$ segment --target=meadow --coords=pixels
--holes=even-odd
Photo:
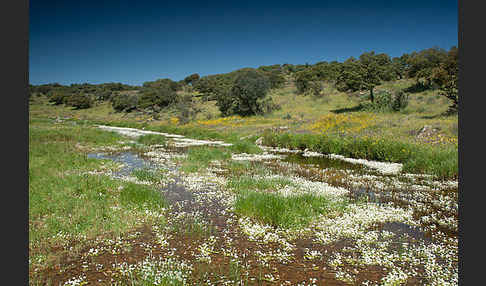
[[[458,115],[442,115],[448,109],[448,100],[429,90],[410,94],[408,107],[398,112],[377,112],[360,109],[360,104],[368,101],[365,94],[340,92],[331,86],[326,86],[320,96],[298,95],[292,83],[281,88],[271,90],[270,95],[281,108],[267,115],[244,117],[236,116],[222,117],[214,102],[195,99],[200,112],[186,124],[179,123],[177,109],[167,109],[156,118],[148,114],[115,112],[109,102],[100,102],[91,108],[78,110],[62,105],[51,105],[44,96],[32,96],[29,105],[29,281],[33,285],[458,285]],[[414,84],[412,80],[405,79],[380,85],[377,90],[404,89]],[[420,132],[428,125],[434,132]],[[147,162],[149,167],[140,167],[141,162]]]

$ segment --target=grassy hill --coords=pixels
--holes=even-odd
[[[436,91],[430,90],[409,94],[409,105],[401,112],[385,113],[363,111],[358,109],[358,104],[368,101],[366,92],[346,93],[337,91],[333,86],[326,86],[319,97],[298,95],[294,84],[288,84],[282,88],[271,90],[269,94],[281,109],[264,116],[253,116],[242,118],[238,116],[222,117],[214,101],[203,102],[200,98],[194,97],[195,105],[200,111],[193,120],[185,124],[180,124],[178,118],[180,112],[175,108],[168,108],[160,112],[157,120],[150,115],[139,112],[125,113],[115,112],[109,102],[99,102],[93,108],[76,110],[71,107],[60,105],[51,105],[45,97],[33,97],[30,104],[30,116],[71,118],[76,119],[109,122],[145,123],[149,126],[170,125],[176,123],[180,127],[198,127],[223,132],[236,132],[243,136],[260,134],[266,129],[279,127],[292,133],[311,133],[315,134],[330,133],[343,133],[350,136],[367,136],[385,138],[399,141],[453,144],[457,144],[458,128],[458,115],[446,116],[441,115],[447,110],[449,103],[447,99],[438,95]],[[414,81],[410,79],[384,83],[376,88],[377,91],[405,89],[413,85]],[[432,136],[418,138],[417,133],[426,125],[436,129]]]

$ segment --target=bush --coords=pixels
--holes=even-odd
[[[177,98],[176,92],[168,85],[163,85],[156,88],[145,88],[141,96],[140,100],[138,105],[141,109],[158,106],[159,107],[166,107],[176,102]]]
[[[96,97],[96,99],[101,101],[105,101],[110,99],[112,95],[112,91],[108,90],[100,90],[95,93]]]
[[[403,109],[407,107],[408,105],[408,94],[402,91],[399,91],[394,94],[394,95],[392,103],[392,108],[394,111],[398,111]]]
[[[124,111],[127,112],[131,112],[131,111],[136,109],[138,105],[139,99],[139,95],[134,95],[123,94],[112,97],[110,100],[115,111],[120,112]]]
[[[74,94],[68,97],[66,103],[68,105],[76,108],[77,109],[85,109],[90,108],[93,104],[93,100],[91,96],[87,94],[81,93],[77,94]]]
[[[54,103],[54,105],[59,105],[65,103],[67,103],[66,102],[68,98],[68,94],[62,91],[58,90],[59,91],[52,91],[49,95],[49,102]]]
[[[197,114],[201,111],[201,109],[197,107],[193,100],[192,96],[190,94],[186,94],[186,95],[179,97],[175,106],[179,113],[178,112],[177,118],[179,119],[179,123],[181,124],[185,124],[189,122],[190,121],[195,119]]]
[[[408,104],[408,94],[402,91],[398,91],[393,94],[388,91],[380,91],[375,95],[374,102],[370,103],[362,104],[363,109],[371,111],[378,111],[383,112],[398,111],[403,110]]]

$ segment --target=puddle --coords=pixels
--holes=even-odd
[[[369,202],[379,203],[380,204],[384,202],[383,200],[380,200],[380,194],[377,193],[373,191],[368,188],[361,187],[359,188],[350,189],[349,191],[349,195],[348,196],[352,199],[356,199],[356,200],[364,198]]]
[[[401,235],[405,234],[417,240],[420,240],[428,242],[432,242],[431,238],[423,232],[405,223],[399,222],[388,222],[384,224],[383,223],[382,230],[392,232],[397,235]]]
[[[282,159],[283,162],[296,163],[302,165],[312,165],[320,168],[321,169],[331,168],[340,169],[363,170],[365,167],[361,165],[352,163],[337,159],[333,159],[325,156],[316,157],[312,156],[303,156],[303,153],[286,153],[278,152],[278,154],[286,155],[286,158]]]
[[[118,171],[114,173],[114,177],[121,178],[119,177],[130,176],[134,170],[141,169],[146,169],[157,168],[154,164],[149,162],[149,161],[139,157],[137,154],[130,152],[123,152],[121,153],[110,154],[104,153],[89,153],[87,158],[102,159],[109,159],[123,164],[123,167]]]
[[[206,192],[204,188],[195,193],[187,190],[181,177],[175,176],[168,183],[165,187],[160,190],[169,203],[173,204],[176,210],[188,213],[195,211],[199,211],[205,218],[209,218],[214,213],[220,213],[224,208],[219,202],[213,201],[207,205],[203,205],[197,202],[196,198],[199,192]],[[153,163],[148,159],[140,156],[132,152],[122,152],[113,154],[105,153],[92,153],[88,154],[88,158],[101,159],[109,159],[123,164],[123,167],[118,171],[113,173],[114,178],[120,178],[128,176],[131,176],[134,170],[145,169],[157,169],[161,167],[154,163]],[[188,148],[178,149],[179,152],[186,152]],[[172,166],[167,168],[173,170]]]
[[[193,201],[194,197],[192,193],[186,190],[186,189],[182,184],[178,178],[176,178],[175,182],[169,182],[166,188],[164,189],[165,193],[165,197],[168,201],[172,203],[185,201],[188,202]]]

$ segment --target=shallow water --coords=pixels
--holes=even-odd
[[[325,156],[308,156],[310,157],[305,156],[301,153],[278,153],[286,156],[282,161],[284,162],[295,163],[299,164],[303,166],[307,165],[311,165],[323,169],[330,168],[347,170],[351,169],[352,170],[362,170],[366,167],[358,164],[352,164],[352,163],[337,159],[333,159]]]
[[[406,234],[411,237],[417,240],[422,240],[427,242],[431,242],[432,241],[430,237],[423,232],[405,223],[401,222],[387,222],[382,226],[382,230],[389,231],[394,233],[398,235]]]
[[[143,169],[149,169],[157,167],[153,163],[140,157],[136,154],[132,152],[123,152],[119,153],[112,154],[104,153],[89,153],[87,158],[104,159],[108,159],[124,164],[120,171],[115,172],[113,176],[118,177],[129,176],[134,170]]]
[[[176,208],[180,211],[190,212],[196,210],[198,210],[207,217],[211,211],[217,211],[223,208],[215,201],[211,206],[204,206],[196,203],[194,193],[186,189],[182,178],[177,176],[172,178],[165,187],[159,190],[164,193],[164,197],[172,204],[177,205]],[[131,176],[133,171],[143,169],[156,169],[160,167],[146,158],[140,156],[132,152],[122,152],[113,154],[105,153],[92,153],[88,154],[88,158],[101,159],[107,159],[124,164],[121,170],[113,173],[114,178],[120,178],[128,176]],[[187,152],[187,147],[181,148],[176,148],[176,153],[182,153]],[[168,167],[169,170],[174,168]]]

